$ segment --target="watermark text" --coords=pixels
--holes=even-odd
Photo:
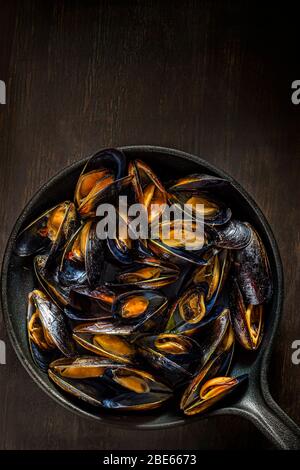
[[[300,80],[294,80],[292,83],[291,87],[293,91],[291,96],[291,100],[294,105],[299,105],[300,103]]]
[[[0,80],[0,104],[5,105],[6,103],[6,85],[4,81]]]
[[[300,363],[300,340],[295,340],[294,342],[293,340],[292,346],[291,346],[294,351],[291,358],[294,365],[299,365]]]
[[[127,196],[120,196],[118,208],[115,205],[107,203],[99,205],[97,209],[96,214],[99,220],[97,224],[97,235],[100,240],[118,238],[124,240],[129,239],[133,240],[144,239],[142,240],[150,239],[154,240],[161,239],[169,245],[184,247],[187,250],[199,250],[203,247],[204,241],[204,204],[185,204],[181,206],[174,204],[153,204],[147,205],[136,203],[127,206]]]
[[[0,340],[0,365],[2,365],[6,364],[6,346],[4,341],[2,340]]]

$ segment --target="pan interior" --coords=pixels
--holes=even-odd
[[[28,223],[44,210],[63,200],[72,199],[75,185],[84,162],[79,162],[62,171],[42,188],[38,192],[23,211],[15,226],[8,244],[4,265],[2,280],[4,313],[8,329],[16,351],[23,364],[34,379],[48,394],[72,410],[113,424],[138,426],[152,428],[190,422],[201,417],[184,417],[173,407],[141,414],[117,414],[112,412],[100,411],[61,393],[48,378],[46,374],[42,373],[34,364],[31,358],[27,342],[26,327],[26,304],[27,294],[36,286],[32,266],[32,261],[16,257],[12,250],[15,237],[20,228]],[[233,373],[239,374],[249,372],[253,381],[257,383],[260,365],[260,359],[268,352],[273,334],[277,324],[278,310],[278,296],[282,290],[280,275],[280,261],[276,256],[274,249],[275,243],[269,228],[265,220],[256,205],[235,181],[222,195],[233,211],[233,216],[242,220],[246,220],[253,224],[260,234],[268,252],[274,285],[274,293],[271,303],[267,306],[265,335],[258,353],[245,353],[239,349],[236,355]],[[224,174],[201,159],[176,151],[152,147],[132,147],[123,149],[129,159],[139,158],[150,164],[161,179],[165,181],[193,173],[206,173],[224,177]],[[230,400],[227,405],[232,407],[239,397]],[[225,408],[210,414],[226,412]]]

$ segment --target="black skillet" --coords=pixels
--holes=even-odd
[[[224,402],[218,409],[210,412],[206,416],[233,414],[248,418],[271,440],[276,447],[286,449],[300,449],[300,431],[296,424],[286,415],[272,399],[269,390],[267,375],[272,349],[282,311],[283,295],[283,279],[282,264],[275,239],[267,221],[257,205],[241,186],[225,173],[198,157],[176,150],[150,146],[123,147],[128,159],[139,158],[149,163],[164,181],[195,172],[211,174],[226,178],[232,183],[222,195],[233,210],[235,216],[252,223],[260,233],[267,250],[273,278],[274,294],[266,313],[266,332],[258,353],[244,353],[240,350],[235,361],[233,374],[249,373],[249,380],[247,386],[240,390],[238,394]],[[72,199],[74,186],[86,159],[70,166],[62,171],[43,186],[26,206],[16,223],[8,242],[4,258],[2,273],[2,302],[5,322],[13,346],[22,364],[38,385],[51,397],[65,407],[82,416],[86,416],[107,424],[142,429],[159,429],[191,423],[202,418],[201,416],[185,417],[174,408],[166,409],[141,415],[134,414],[122,415],[94,409],[63,394],[57,389],[44,373],[37,369],[31,358],[27,344],[25,318],[27,293],[34,287],[32,262],[17,257],[13,252],[15,238],[21,227],[25,226],[36,216],[44,210],[63,200]]]

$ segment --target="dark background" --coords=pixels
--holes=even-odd
[[[300,20],[293,3],[234,1],[29,1],[17,2],[0,1],[0,78],[7,83],[7,106],[0,106],[0,248],[2,256],[11,228],[22,208],[39,187],[66,165],[102,147],[135,144],[150,144],[174,147],[203,156],[232,175],[252,194],[269,220],[278,242],[284,263],[286,287],[284,314],[275,347],[270,373],[271,392],[284,410],[300,425],[300,367],[291,363],[291,343],[300,337],[299,283],[299,212],[300,106],[291,104],[291,82],[300,78],[298,44]],[[113,429],[76,416],[49,399],[33,382],[18,361],[8,341],[3,323],[0,316],[0,338],[7,342],[7,366],[0,366],[0,449],[141,449],[266,448],[270,445],[249,423],[237,417],[219,417],[172,430],[139,432]]]

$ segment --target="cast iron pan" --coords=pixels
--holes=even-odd
[[[249,373],[249,383],[234,396],[222,403],[221,407],[210,412],[206,416],[233,414],[248,418],[279,448],[288,449],[300,449],[300,432],[298,427],[279,407],[273,400],[269,391],[267,373],[273,344],[282,311],[283,293],[283,276],[281,260],[273,234],[264,216],[256,204],[241,186],[226,174],[200,158],[177,150],[148,146],[138,146],[122,148],[129,159],[140,158],[149,163],[164,181],[195,172],[203,172],[226,178],[232,183],[223,196],[233,210],[235,216],[252,223],[260,233],[268,253],[274,284],[274,294],[271,302],[267,309],[265,335],[258,353],[244,353],[238,350],[235,361],[233,374]],[[191,423],[203,416],[185,417],[172,407],[145,414],[132,414],[122,415],[107,411],[100,411],[73,399],[59,391],[35,365],[31,358],[27,343],[25,317],[27,294],[35,285],[31,260],[25,260],[17,257],[12,251],[18,231],[44,210],[63,200],[72,199],[76,181],[86,158],[66,168],[42,187],[27,205],[17,221],[8,242],[4,258],[2,274],[2,301],[5,321],[12,344],[22,364],[38,385],[51,397],[65,407],[81,415],[112,425],[143,429],[159,429]]]

